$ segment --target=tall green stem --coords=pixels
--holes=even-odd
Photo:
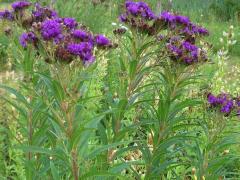
[[[74,179],[75,180],[79,180],[79,173],[78,160],[77,153],[76,149],[73,149],[71,153],[72,161],[72,172]]]

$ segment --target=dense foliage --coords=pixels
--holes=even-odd
[[[239,146],[239,132],[240,98],[236,92],[218,92],[211,87],[217,82],[214,78],[210,80],[205,69],[214,64],[212,47],[205,38],[212,35],[207,29],[189,18],[171,10],[160,10],[156,12],[145,2],[137,2],[128,0],[118,4],[119,23],[113,23],[114,28],[112,33],[99,33],[84,24],[87,19],[74,18],[75,10],[69,11],[68,17],[63,16],[64,12],[59,12],[48,6],[25,1],[18,1],[11,4],[11,8],[0,12],[0,20],[4,27],[3,35],[7,40],[12,56],[8,59],[10,66],[19,77],[15,83],[1,84],[2,111],[0,115],[5,118],[0,122],[4,132],[1,155],[2,167],[0,174],[3,179],[66,179],[124,179],[128,178],[133,179],[239,179],[240,175],[239,155],[236,151]],[[233,38],[233,26],[225,33],[228,44],[218,52],[219,62],[224,59],[236,42]],[[93,1],[91,5],[95,8],[103,3],[107,9],[115,3],[104,1]],[[100,16],[97,25],[105,24]],[[55,4],[58,8],[64,2],[60,1]],[[216,71],[221,72],[221,63]],[[89,26],[94,26],[90,21]]]
[[[235,16],[236,18],[240,18],[240,3],[239,1],[231,0],[215,0],[215,2],[214,0],[210,6],[210,8],[212,8],[217,15],[225,14],[225,16],[222,16],[222,19],[229,19],[227,20],[231,19],[231,17]]]

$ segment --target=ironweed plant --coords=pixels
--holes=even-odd
[[[234,165],[238,161],[238,157],[234,153],[234,145],[238,144],[239,137],[237,132],[238,126],[239,103],[238,97],[234,97],[229,94],[223,93],[216,96],[211,93],[207,94],[207,102],[205,105],[205,111],[203,121],[201,122],[203,127],[204,131],[196,133],[200,141],[196,141],[195,145],[190,145],[195,153],[195,155],[192,155],[192,163],[193,167],[192,172],[194,178],[199,179],[213,179],[238,178],[239,174]]]
[[[25,174],[27,179],[32,179],[39,178],[45,175],[48,176],[49,168],[53,178],[61,177],[78,179],[85,174],[87,174],[84,167],[79,167],[80,161],[87,166],[91,164],[91,161],[86,162],[82,159],[88,155],[88,141],[94,143],[96,138],[91,138],[90,134],[94,132],[94,128],[103,115],[88,112],[88,107],[94,109],[94,105],[88,102],[98,97],[91,97],[87,95],[91,80],[94,76],[92,73],[96,67],[97,63],[93,64],[97,56],[101,56],[108,49],[113,47],[111,41],[102,34],[93,35],[87,28],[81,25],[73,18],[60,18],[55,11],[47,7],[43,7],[38,4],[33,5],[25,1],[20,1],[12,4],[13,11],[4,11],[1,16],[3,20],[13,21],[13,26],[26,31],[19,38],[19,42],[23,49],[19,64],[24,75],[24,79],[20,86],[21,91],[17,91],[9,87],[1,86],[16,96],[16,102],[3,97],[19,111],[19,125],[25,140],[19,148],[26,152]],[[58,168],[67,169],[63,171],[57,171]],[[8,18],[7,13],[11,13],[11,18]]]
[[[238,133],[233,133],[229,118],[239,116],[239,97],[234,98],[226,94],[216,96],[198,91],[197,84],[202,83],[204,77],[199,67],[203,64],[211,61],[208,55],[209,47],[204,41],[204,37],[209,35],[208,30],[194,23],[187,17],[168,11],[163,11],[159,14],[155,13],[146,2],[127,1],[120,9],[124,12],[118,17],[121,25],[113,31],[113,35],[111,40],[102,34],[94,34],[89,28],[70,17],[60,17],[57,12],[50,8],[24,1],[20,1],[12,3],[12,10],[6,10],[0,13],[0,19],[4,22],[8,21],[17,32],[8,33],[9,40],[19,34],[19,42],[14,42],[17,73],[23,74],[16,89],[1,84],[2,89],[15,98],[1,97],[18,111],[16,117],[19,143],[16,147],[24,153],[22,160],[24,167],[26,179],[108,179],[112,177],[123,180],[127,177],[131,179],[214,179],[236,177],[233,169],[228,169],[234,160],[238,160],[237,156],[229,152],[229,147],[237,143]]]

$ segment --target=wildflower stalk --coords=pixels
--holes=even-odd
[[[71,153],[72,161],[72,172],[74,179],[75,180],[79,180],[79,172],[78,159],[77,150],[76,149],[72,149]]]
[[[140,87],[143,82],[143,80],[148,74],[149,76],[149,71],[143,73],[143,69],[148,67],[147,66],[145,61],[145,63],[142,62],[144,57],[144,53],[148,53],[148,50],[149,46],[145,47],[143,46],[146,46],[149,40],[149,39],[141,35],[134,29],[132,29],[131,32],[132,33],[130,49],[130,59],[126,59],[125,65],[128,66],[125,72],[123,73],[127,75],[127,83],[123,98],[121,99],[125,99],[127,103],[122,107],[121,107],[125,112],[119,118],[117,121],[115,130],[117,130],[115,135],[117,138],[117,135],[121,127],[121,122],[124,117],[127,110],[128,104],[132,96],[136,93],[141,93],[136,90]],[[125,77],[122,78],[125,78],[120,81],[122,87],[126,82],[126,81]],[[140,53],[139,52],[141,48],[144,52]],[[154,67],[154,65],[151,67],[149,67],[149,70],[153,67]],[[151,60],[149,56],[149,60]],[[150,40],[152,40],[151,37]],[[131,102],[134,103],[136,102]],[[133,107],[136,108],[138,107]]]
[[[33,113],[32,104],[33,104],[32,99],[34,92],[34,79],[33,81],[34,72],[35,72],[33,68],[34,62],[34,53],[32,53],[32,49],[28,49],[23,55],[23,62],[22,66],[24,74],[23,73],[24,77],[23,87],[26,86],[28,86],[27,92],[28,92],[27,102],[29,107],[26,108],[27,114],[26,120],[27,134],[27,143],[29,147],[33,146],[34,125]],[[33,175],[32,166],[33,156],[33,152],[29,151],[28,151],[26,155],[27,164],[28,164],[26,168],[27,172],[27,179],[32,179],[34,174]]]
[[[28,119],[28,143],[30,147],[32,144],[33,130],[32,114],[32,110],[29,110]],[[29,152],[28,153],[27,159],[30,161],[32,158],[32,154],[33,153]]]
[[[33,129],[32,114],[31,110],[29,110],[28,119],[28,145],[30,146],[32,145]],[[30,150],[27,154],[27,157],[26,158],[29,164],[28,166],[27,177],[28,180],[31,180],[33,176],[32,167],[30,166],[32,159],[33,156],[31,151]]]
[[[212,160],[217,157],[217,150],[216,148],[219,144],[220,143],[227,126],[227,121],[222,114],[217,113],[214,117],[209,123],[209,128],[208,126],[209,132],[207,136],[207,143],[205,148],[203,152],[204,152],[203,164],[202,165],[201,170],[199,173],[199,177],[207,177],[211,178],[211,172],[209,172],[209,163],[211,163],[211,159]],[[213,122],[217,119],[218,123]],[[211,117],[210,118],[211,120]]]
[[[138,56],[137,51],[140,47],[139,48],[138,36],[135,30],[132,30],[133,37],[132,40],[132,59],[129,61],[135,61],[137,62],[135,66],[134,65],[134,69],[132,75],[130,74],[129,78],[128,89],[126,94],[126,98],[129,99],[131,95],[132,91],[134,91],[134,87],[133,86],[134,80],[136,77],[137,70],[138,64],[139,63],[141,58]]]
[[[73,99],[74,95],[70,93],[73,92],[73,87],[74,89],[75,85],[69,87],[69,82],[74,79],[72,79],[75,72],[80,70],[79,67],[72,67],[72,68],[65,66],[61,64],[58,64],[58,68],[54,72],[54,69],[57,67],[53,68],[54,75],[53,73],[53,75],[61,85],[63,87],[65,99],[61,102],[61,110],[63,114],[61,122],[65,122],[64,121],[65,118],[67,127],[65,128],[65,132],[64,132],[68,140],[68,142],[71,142],[74,137],[74,124],[74,109],[76,105],[76,101]],[[79,180],[79,169],[78,152],[77,147],[73,145],[69,151],[70,152],[71,162],[71,168],[72,176],[74,180]]]

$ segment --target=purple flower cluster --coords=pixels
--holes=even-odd
[[[68,18],[70,17],[66,18],[63,18],[63,22],[65,26],[71,30],[71,29],[75,29],[78,25],[78,24],[74,18]]]
[[[24,1],[16,1],[18,2],[14,2],[12,5],[13,10],[15,11],[19,11],[24,9],[30,6],[32,4],[30,2]]]
[[[156,18],[156,16],[147,3],[143,2],[126,1],[125,6],[125,12],[119,16],[119,20],[122,22],[129,24],[129,25],[142,31],[145,31],[150,34],[153,34],[151,24],[150,22],[154,21]]]
[[[166,27],[170,27],[171,30],[174,30],[181,34],[185,35],[186,36],[193,36],[200,35],[205,36],[209,34],[208,30],[202,27],[198,26],[191,22],[189,18],[185,16],[177,15],[167,11],[163,11],[165,12],[162,12],[156,21],[157,23],[161,25],[161,27],[165,26]]]
[[[155,17],[155,15],[148,5],[147,3],[143,2],[139,2],[127,1],[125,4],[125,6],[126,10],[127,10],[125,15],[127,16],[131,15],[137,17],[137,16],[143,18],[147,20],[153,20]]]
[[[84,62],[84,63],[88,62],[86,63],[92,63],[95,59],[95,57],[93,55],[93,50],[94,46],[91,43],[87,42],[82,42],[78,44],[70,44],[67,46],[67,50],[72,54],[76,56],[79,56]]]
[[[0,19],[3,19],[11,21],[14,19],[13,13],[12,12],[8,10],[3,10],[5,11],[0,12]]]
[[[20,1],[12,3],[13,12],[6,10],[4,12],[0,12],[0,18],[3,19],[13,20],[13,23],[16,19],[19,25],[20,22],[22,27],[24,27],[27,32],[22,34],[19,39],[19,41],[22,47],[26,48],[28,44],[32,44],[37,50],[38,44],[40,41],[42,46],[49,46],[45,50],[49,51],[54,55],[57,60],[67,62],[69,63],[78,57],[85,63],[91,63],[95,60],[94,51],[97,49],[104,49],[113,47],[112,42],[107,38],[103,35],[99,34],[94,36],[85,26],[81,26],[78,30],[79,24],[74,18],[68,17],[63,18],[59,17],[55,11],[48,7],[42,7],[40,4],[36,3],[33,10],[31,11],[26,8],[32,4],[26,1]],[[50,57],[52,59],[55,57]]]
[[[91,33],[86,31],[82,29],[76,29],[78,30],[74,30],[71,34],[71,37],[68,39],[67,37],[67,42],[66,44],[67,50],[71,55],[79,57],[83,60],[84,63],[91,63],[95,60],[94,51],[94,46],[96,46],[99,48],[107,48],[111,47],[112,44],[108,38],[101,34],[97,35],[94,37]]]
[[[50,20],[45,20],[42,24],[41,30],[41,34],[44,40],[48,40],[55,39],[53,40],[59,39],[62,35],[62,28],[60,23],[54,19],[48,19]]]
[[[42,24],[41,32],[43,39],[47,41],[53,39],[54,39],[55,43],[57,38],[58,42],[55,44],[58,44],[56,55],[59,58],[63,57],[64,61],[68,61],[65,57],[72,59],[72,57],[78,57],[83,60],[83,64],[88,64],[94,62],[95,58],[94,53],[94,47],[96,46],[99,48],[103,48],[110,47],[111,43],[109,39],[102,35],[96,35],[94,39],[94,37],[92,33],[84,29],[75,29],[78,25],[78,23],[72,18],[63,18],[63,24],[59,21],[55,19],[49,20],[44,21]],[[65,30],[64,26],[68,28]],[[60,56],[63,55],[65,56]]]
[[[34,20],[34,22],[43,22],[45,19],[50,18],[48,19],[56,18],[58,17],[57,13],[53,10],[47,7],[42,7],[40,4],[36,3],[35,6],[35,8],[33,12],[32,13]]]
[[[55,43],[58,47],[57,48],[56,57],[61,58],[60,54],[64,54],[64,57],[80,57],[83,60],[84,64],[90,63],[94,62],[95,58],[94,53],[94,47],[96,46],[99,48],[107,48],[111,47],[111,43],[109,39],[102,35],[96,35],[94,39],[94,35],[90,32],[84,29],[76,29],[78,25],[78,23],[72,18],[53,18],[55,19],[50,19],[46,20],[42,23],[41,30],[41,34],[43,38],[45,41],[49,41],[53,39]],[[64,61],[68,61],[65,58],[64,59]]]
[[[179,36],[175,36],[171,38],[167,44],[167,49],[170,55],[170,58],[176,61],[185,63],[185,64],[189,65],[194,63],[206,61],[207,60],[206,55],[206,53],[200,48],[196,46],[196,45],[184,40],[182,40]]]
[[[165,11],[161,13],[159,18],[157,19],[163,21],[165,23],[170,25],[171,24],[175,23],[175,19],[176,20],[174,15],[173,15],[169,12],[167,11]]]
[[[164,22],[168,24],[173,24],[188,25],[191,23],[188,17],[179,15],[175,15],[170,12],[166,11],[165,11],[163,12],[162,12],[158,18],[158,20],[162,20]]]
[[[205,36],[209,35],[209,34],[208,30],[204,28],[191,23],[192,24],[190,24],[182,29],[181,28],[180,33],[187,37],[191,37],[192,38],[196,36]]]
[[[133,29],[147,34],[156,36],[156,40],[166,44],[166,46],[169,57],[175,61],[188,65],[199,62],[203,62],[207,60],[207,53],[201,48],[196,45],[196,41],[198,37],[205,36],[209,34],[208,30],[204,28],[193,23],[188,17],[172,13],[168,11],[163,11],[160,15],[155,15],[154,13],[147,4],[143,2],[139,2],[127,1],[125,4],[125,12],[119,16],[120,21],[125,23]],[[161,38],[162,33],[163,29],[168,31],[164,38]],[[172,40],[176,37],[178,37],[176,41]]]
[[[163,11],[154,21],[153,27],[155,34],[158,38],[157,39],[159,40],[159,32],[161,32],[161,30],[167,29],[169,33],[168,34],[163,40],[166,40],[166,43],[167,51],[169,54],[170,59],[187,64],[188,65],[193,64],[199,62],[203,62],[207,60],[207,53],[201,48],[196,45],[196,39],[201,36],[204,36],[209,34],[208,30],[193,23],[191,21],[188,17],[175,14],[172,13],[168,11]],[[163,42],[161,39],[160,37],[160,41]]]
[[[232,98],[232,96],[228,94],[224,93],[218,94],[220,95],[215,96],[211,93],[209,93],[207,97],[208,102],[211,108],[216,108],[220,110],[220,112],[226,115],[230,115],[235,109],[237,113],[239,116],[240,114],[240,99],[238,98]]]
[[[98,47],[109,47],[111,44],[110,40],[103,35],[101,34],[97,35],[95,37],[95,42]]]
[[[91,42],[95,41],[93,39],[93,35],[90,33],[81,29],[77,29],[72,32],[72,36],[75,40],[79,40],[81,42]]]
[[[27,8],[31,6],[31,3],[27,1],[17,1],[13,3],[12,2],[11,8],[12,6],[12,10],[11,11],[7,10],[3,11],[0,12],[0,19],[3,19],[11,21],[18,20],[18,21],[21,20],[23,21],[22,24],[24,27],[27,20],[28,22],[30,18],[28,16],[27,18],[29,19],[23,18],[25,15],[25,13],[24,13]]]
[[[202,27],[198,26],[191,22],[189,18],[185,16],[178,15],[167,11],[163,11],[160,15],[155,15],[154,13],[147,4],[143,2],[139,2],[127,1],[125,4],[125,13],[121,14],[119,18],[121,22],[127,23],[130,26],[142,31],[146,32],[151,35],[158,34],[160,30],[168,28],[172,31],[176,31],[177,34],[181,34],[183,37],[183,35],[190,39],[191,38],[195,38],[195,36],[204,36],[209,34],[208,30]]]
[[[30,33],[24,33],[20,36],[19,40],[22,47],[23,46],[25,48],[26,48],[28,43],[32,43],[35,44],[37,40],[37,38],[33,32],[28,32]]]

